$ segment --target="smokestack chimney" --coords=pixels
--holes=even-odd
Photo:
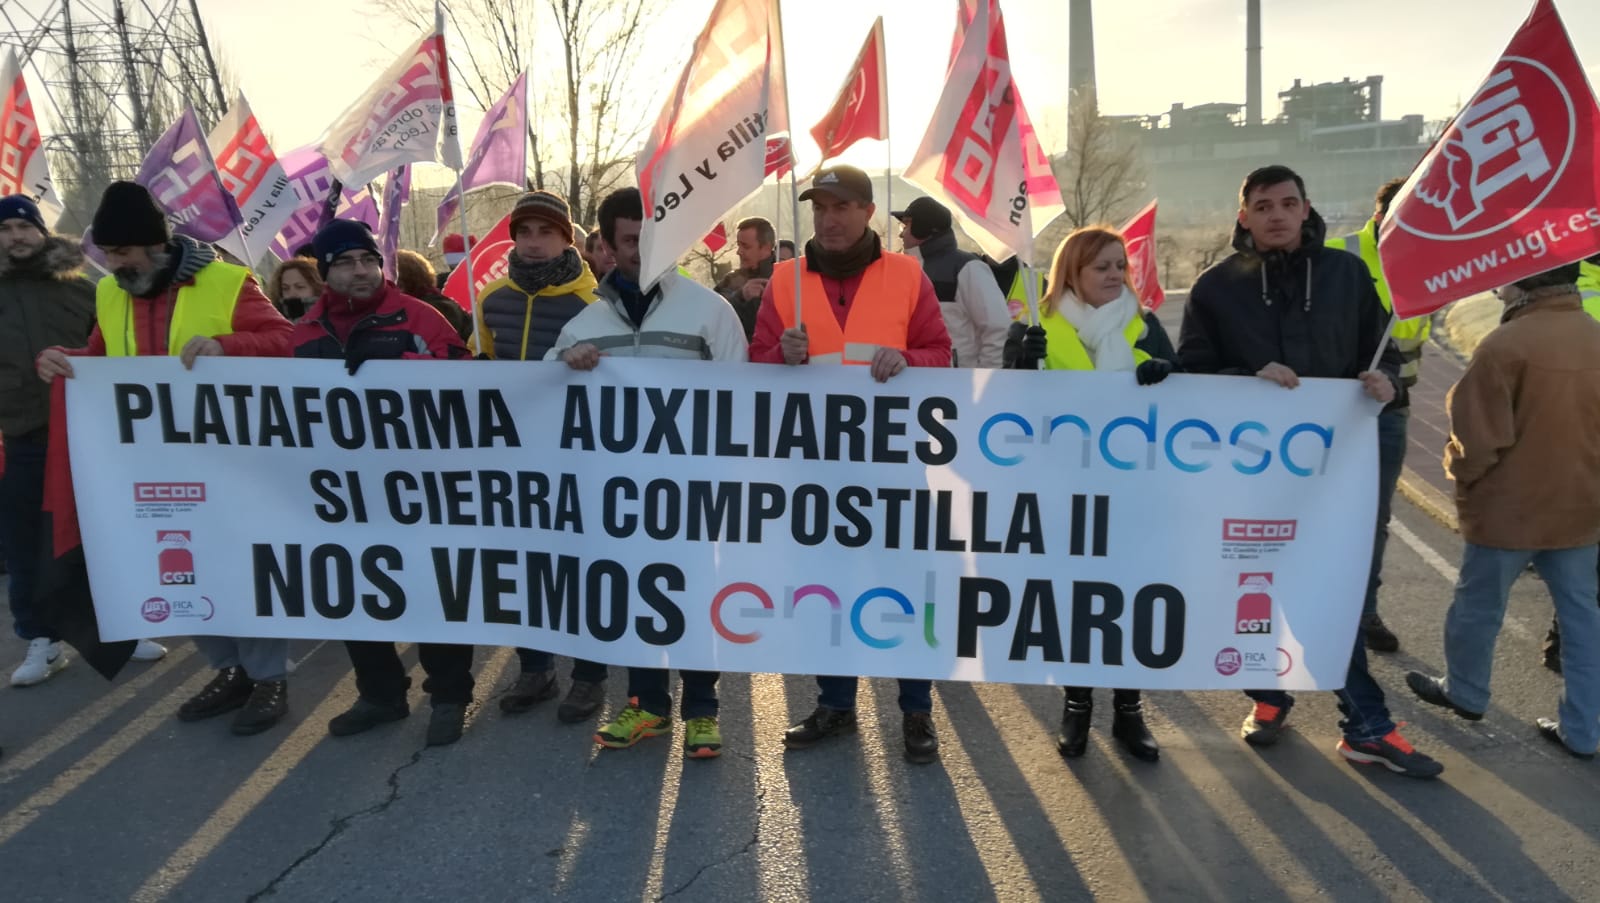
[[[1257,126],[1262,125],[1261,26],[1260,0],[1247,0],[1247,10],[1246,125]]]
[[[1092,22],[1091,0],[1070,0],[1069,23],[1069,96],[1074,99],[1078,98],[1081,92],[1087,92],[1091,111],[1097,112],[1093,27]]]

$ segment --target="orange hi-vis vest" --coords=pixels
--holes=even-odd
[[[842,329],[832,306],[838,300],[828,298],[820,275],[809,269],[801,269],[801,311],[809,343],[808,351],[810,363],[869,364],[877,347],[890,347],[905,352],[910,322],[919,298],[923,277],[920,263],[907,255],[885,252],[865,270]],[[795,327],[794,266],[803,266],[804,256],[776,264],[769,282],[774,291],[774,303],[786,330]]]

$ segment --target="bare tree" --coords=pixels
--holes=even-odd
[[[1095,109],[1091,95],[1085,95],[1069,102],[1066,153],[1053,162],[1065,209],[1063,219],[1069,228],[1110,221],[1132,212],[1132,205],[1143,198],[1147,187],[1138,148],[1133,136],[1115,120],[1099,115]]]

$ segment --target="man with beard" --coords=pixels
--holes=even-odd
[[[295,358],[342,359],[352,377],[366,360],[462,360],[470,355],[465,345],[444,317],[427,303],[407,295],[384,279],[381,252],[373,235],[363,222],[335,219],[321,228],[313,239],[316,264],[326,284],[320,298],[294,330],[291,342]],[[358,698],[349,710],[331,719],[328,729],[333,736],[353,735],[410,716],[406,695],[411,683],[393,642],[351,640],[345,644],[355,672]],[[474,683],[471,671],[473,646],[420,642],[419,658],[426,675],[423,690],[431,695],[432,711],[427,732],[428,746],[451,745],[461,737]]]
[[[59,348],[46,349],[37,359],[38,374],[46,381],[73,375],[69,354],[92,356],[177,356],[188,369],[202,356],[279,357],[288,354],[291,327],[243,267],[220,262],[211,246],[170,232],[165,215],[143,185],[118,181],[107,187],[92,223],[91,237],[106,258],[113,275],[101,279],[96,290],[97,324],[85,349],[69,352]],[[193,641],[218,672],[210,683],[178,709],[179,720],[200,720],[238,709],[231,730],[240,735],[259,733],[276,723],[287,712],[286,687],[288,648],[287,640],[196,636]],[[141,640],[136,660],[162,649],[156,644]]]
[[[51,235],[35,203],[24,195],[0,197],[0,383],[8,387],[0,396],[0,434],[4,441],[5,467],[0,479],[0,539],[9,576],[9,602],[16,634],[29,644],[24,660],[11,676],[12,686],[29,686],[43,682],[66,665],[68,658],[57,637],[35,609],[34,591],[38,566],[50,404],[49,388],[30,377],[39,352],[54,345],[82,346],[94,326],[94,283],[82,275],[83,255],[76,241]]]

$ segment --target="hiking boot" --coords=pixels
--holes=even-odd
[[[45,637],[30,640],[24,660],[11,674],[11,686],[16,687],[32,686],[43,682],[67,665],[70,660],[66,651],[59,641],[53,641]]]
[[[243,707],[233,719],[230,729],[232,733],[243,736],[257,734],[273,726],[287,713],[287,684],[285,680],[255,682]]]
[[[350,709],[329,721],[329,733],[334,736],[348,736],[365,732],[381,724],[400,720],[409,716],[410,710],[404,699],[390,703],[378,703],[359,697]]]
[[[176,714],[179,720],[189,722],[210,718],[243,707],[252,695],[253,684],[242,668],[237,666],[219,670],[209,683],[195,695],[181,705]]]
[[[466,703],[432,702],[431,713],[426,735],[426,746],[443,746],[453,744],[462,737],[466,712]]]
[[[1461,718],[1472,721],[1482,720],[1484,714],[1461,707],[1448,697],[1443,688],[1442,680],[1416,671],[1409,671],[1406,676],[1406,684],[1419,699],[1432,705],[1451,710]]]
[[[1429,779],[1437,777],[1443,770],[1443,764],[1415,750],[1396,729],[1379,740],[1353,743],[1347,739],[1341,740],[1337,748],[1342,756],[1353,763],[1382,765],[1395,773],[1410,777]]]
[[[1142,713],[1142,703],[1135,702],[1130,704],[1119,704],[1114,706],[1113,727],[1113,737],[1119,740],[1128,753],[1141,761],[1154,762],[1159,760],[1161,750],[1146,725]]]
[[[553,698],[558,694],[559,689],[554,669],[548,669],[543,671],[531,672],[522,672],[512,687],[503,694],[499,700],[499,707],[504,714],[520,714],[526,712],[539,703]]]
[[[603,682],[574,681],[558,708],[557,717],[562,723],[577,723],[587,720],[596,713],[605,700],[605,690]]]
[[[1092,706],[1092,697],[1086,694],[1079,696],[1069,689],[1065,700],[1060,731],[1056,739],[1058,750],[1063,757],[1072,758],[1080,757],[1085,754],[1091,726]]]
[[[1363,639],[1368,649],[1375,652],[1384,653],[1392,653],[1398,651],[1400,647],[1399,639],[1386,625],[1380,616],[1375,613],[1363,617],[1360,626]]]
[[[712,716],[704,716],[687,720],[685,727],[685,736],[684,740],[685,758],[700,759],[720,756],[722,742],[717,719]]]
[[[1250,716],[1245,719],[1241,728],[1241,736],[1249,744],[1260,747],[1271,746],[1277,742],[1293,704],[1291,699],[1289,704],[1281,707],[1262,702],[1256,702]]]
[[[910,762],[917,764],[931,763],[938,758],[938,741],[930,712],[910,712],[903,715],[903,738],[905,750],[905,758]]]
[[[656,715],[646,711],[631,702],[613,721],[603,726],[595,735],[595,741],[602,746],[615,749],[630,747],[645,738],[658,736],[671,730],[671,717]]]
[[[1538,731],[1544,738],[1560,745],[1569,755],[1581,760],[1592,760],[1596,758],[1596,754],[1578,752],[1567,745],[1561,734],[1558,721],[1539,717],[1535,722]]]
[[[858,726],[855,710],[837,710],[819,705],[814,712],[801,722],[789,728],[784,735],[784,745],[790,749],[802,749],[807,748],[826,738],[856,732]]]

